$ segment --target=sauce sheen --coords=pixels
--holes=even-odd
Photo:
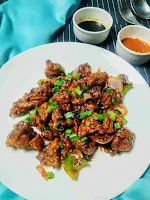
[[[79,22],[78,26],[83,29],[88,31],[99,32],[97,31],[102,31],[106,29],[105,26],[98,22],[94,21],[84,21],[80,23]]]

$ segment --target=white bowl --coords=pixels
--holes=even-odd
[[[110,14],[104,10],[96,7],[84,7],[86,8],[82,8],[76,11],[73,16],[73,27],[74,33],[77,39],[85,43],[94,44],[98,44],[103,42],[108,36],[113,23],[113,20]],[[86,20],[87,19],[94,19],[104,25],[106,29],[102,31],[95,32],[89,31],[83,29],[78,26],[79,23]]]
[[[131,50],[124,46],[122,42],[121,41],[126,38],[137,38],[142,40],[150,44],[150,29],[147,28],[143,26],[137,25],[129,25],[131,26],[127,26],[120,30],[120,32],[118,33],[116,45],[116,53],[121,57],[127,61],[132,64],[139,64],[137,65],[143,64],[150,60],[150,52],[146,53],[139,53]]]

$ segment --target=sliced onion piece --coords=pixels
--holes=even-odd
[[[92,99],[92,96],[88,93],[84,93],[83,97],[84,95],[83,99],[84,97],[84,101],[89,100],[87,99]]]
[[[122,94],[123,90],[123,83],[121,79],[119,78],[113,77],[109,77],[108,80],[108,87],[115,89],[118,89]]]
[[[77,73],[78,73],[79,67],[75,68],[72,72],[72,76],[75,77],[76,77]]]
[[[120,111],[119,117],[120,116],[121,117],[127,115],[127,107],[126,109],[125,105],[121,104],[116,104],[116,106],[115,104],[113,108],[115,112],[116,110]]]

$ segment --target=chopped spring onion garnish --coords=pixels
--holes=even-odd
[[[37,115],[38,113],[38,106],[35,106],[35,108],[29,112],[29,114],[31,117]]]
[[[103,120],[106,118],[107,114],[105,111],[103,114],[102,112]]]
[[[91,124],[89,120],[87,123],[86,121],[86,125],[89,126],[91,126],[89,125]]]
[[[86,112],[82,112],[80,115],[80,118],[83,119],[92,115],[92,110]]]
[[[88,137],[85,137],[81,138],[81,141],[84,142],[88,140]]]
[[[112,104],[115,104],[116,102],[116,100],[114,99],[112,99]]]
[[[59,144],[60,148],[64,148],[62,142],[60,140]]]
[[[119,114],[121,114],[123,113],[119,110],[117,110],[115,111]]]
[[[106,91],[111,93],[113,90],[112,88],[107,88]]]
[[[66,135],[69,136],[72,134],[72,130],[71,129],[67,129],[65,132]]]
[[[44,130],[46,131],[50,130],[50,128],[47,124],[47,126],[44,126]]]
[[[48,101],[49,104],[53,104],[54,102],[52,98],[51,97]]]
[[[48,172],[48,179],[50,179],[54,178],[54,173],[52,172]]]
[[[118,122],[114,124],[115,129],[120,129],[121,128],[120,123],[118,123]]]
[[[128,122],[128,120],[126,118],[122,117],[121,119],[126,122]]]
[[[46,111],[49,113],[50,113],[55,109],[59,106],[58,105],[57,102],[53,102],[53,104],[48,107]]]
[[[59,86],[54,86],[56,87],[52,88],[51,92],[52,90],[52,93],[55,93],[59,91],[59,89],[60,91]]]
[[[66,91],[70,96],[72,94],[72,90],[68,89],[66,89]]]
[[[112,112],[111,111],[109,118],[114,121],[116,120],[116,113]]]
[[[86,91],[90,90],[89,89],[88,85],[86,84],[84,84],[83,90]]]
[[[81,76],[78,72],[76,75],[76,80],[80,80],[80,76]]]
[[[74,118],[74,113],[72,112],[67,112],[65,115],[66,120],[67,119],[72,118]]]
[[[66,77],[66,80],[71,81],[72,77],[72,73],[68,73]]]
[[[68,170],[72,170],[73,168],[74,160],[72,156],[67,156],[65,159],[65,163],[64,164],[66,169]]]
[[[72,141],[78,140],[79,138],[77,134],[72,134],[69,136]]]
[[[28,115],[24,120],[23,118],[23,122],[25,122],[31,124],[32,122],[30,116]]]
[[[65,129],[62,129],[64,128],[60,129],[56,127],[61,124],[61,121],[56,122],[58,123],[54,123],[53,128],[58,131],[63,131]]]
[[[103,120],[103,118],[102,114],[94,114],[94,119],[97,120]]]
[[[64,80],[59,77],[56,81],[55,84],[55,86],[59,86],[59,87],[63,85],[64,81]]]
[[[101,121],[105,119],[107,115],[107,113],[103,113],[101,114],[94,114],[94,119],[96,120],[100,120]]]
[[[75,89],[76,94],[79,96],[83,95],[82,94],[82,92],[79,87]]]
[[[133,87],[133,83],[132,82],[128,82],[128,84],[127,82],[125,86],[123,86],[123,95],[124,95]]]

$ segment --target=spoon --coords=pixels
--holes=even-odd
[[[144,0],[130,0],[131,6],[135,14],[139,17],[143,19],[150,19],[150,7],[146,1]]]
[[[129,23],[137,25],[139,25],[144,26],[138,22],[132,12],[128,4],[125,0],[121,1],[123,0],[117,0],[119,11],[120,14],[123,19]]]

